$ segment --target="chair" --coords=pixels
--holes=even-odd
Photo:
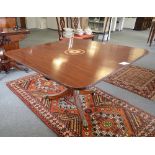
[[[69,27],[68,23],[69,25],[68,21],[68,17],[64,18],[66,17],[56,17],[57,26],[58,30],[59,40],[62,40],[64,38],[63,34],[65,26],[66,27],[68,28]]]
[[[78,17],[80,18],[76,17],[70,17],[71,23],[71,28],[75,29],[83,27],[81,26],[81,22],[80,19],[82,18]]]
[[[110,40],[109,39],[110,34],[110,30],[112,19],[112,17],[106,17],[108,18],[104,18],[103,24],[104,22],[103,27],[103,31],[95,31],[92,33],[96,36],[97,36],[98,39],[99,35],[102,35],[102,43],[104,40],[104,38],[107,33],[107,36],[106,41]]]
[[[78,17],[56,17],[56,19],[58,30],[59,40],[61,40],[65,37],[63,35],[64,29],[65,27],[69,28],[69,27],[73,29],[77,29],[78,28],[81,23],[80,20],[80,18]],[[74,38],[79,39],[93,39],[94,37],[94,35],[89,35],[85,34],[80,36],[78,35],[74,35]],[[80,26],[81,28],[81,25],[80,25]]]
[[[149,36],[147,42],[147,44],[148,42],[150,47],[152,44],[152,42],[155,36],[155,21],[153,22],[152,23],[150,30]]]

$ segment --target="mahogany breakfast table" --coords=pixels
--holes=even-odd
[[[60,84],[64,85],[68,89],[72,90],[75,98],[75,102],[80,113],[83,122],[83,126],[87,127],[87,122],[85,118],[84,113],[81,106],[81,102],[79,96],[80,90],[85,90],[91,86],[95,84],[105,77],[128,65],[147,54],[148,51],[139,48],[135,48],[107,43],[103,43],[89,40],[74,39],[64,39],[64,40],[51,43],[44,44],[29,48],[24,48],[10,51],[6,52],[6,56],[7,56],[16,61],[29,67],[37,72],[43,74],[46,78],[51,79]]]

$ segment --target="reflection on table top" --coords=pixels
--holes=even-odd
[[[80,89],[85,88],[97,82],[106,76],[114,72],[128,64],[145,55],[147,51],[143,49],[127,47],[128,46],[123,46],[106,43],[102,43],[94,41],[88,40],[73,39],[72,43],[72,48],[69,44],[72,42],[68,40],[70,39],[65,39],[65,40],[52,43],[48,43],[30,48],[25,48],[17,50],[9,51],[5,54],[9,57],[19,62],[28,66],[34,70],[41,73],[47,77],[54,80],[59,83],[72,88]],[[69,49],[68,47],[71,47],[68,52],[63,52]],[[79,51],[86,51],[80,53]]]

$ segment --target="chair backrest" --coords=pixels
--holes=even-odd
[[[71,24],[71,28],[75,29],[80,28],[81,28],[81,18],[79,17],[70,17]]]
[[[56,17],[57,26],[58,30],[59,40],[62,40],[64,36],[63,37],[64,28],[67,28],[65,27],[69,28],[69,27],[73,29],[77,29],[77,28],[81,27],[81,18],[79,17]]]
[[[65,27],[69,27],[69,17],[56,17],[57,26],[58,30],[59,40],[62,40],[63,39],[63,35],[64,29]]]

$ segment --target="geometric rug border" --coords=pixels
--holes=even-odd
[[[101,91],[102,92],[106,93],[106,94],[115,98],[124,102],[125,103],[126,103],[131,106],[141,111],[142,112],[143,112],[149,115],[155,119],[155,116],[154,115],[149,113],[150,112],[145,111],[142,109],[138,107],[127,101],[123,99],[119,99],[121,98],[114,96],[116,95],[112,95],[99,88],[95,86],[94,88],[95,88]],[[146,99],[146,98],[145,97],[145,99]]]
[[[150,98],[144,96],[143,97],[141,93],[135,92],[127,88],[125,87],[127,86],[123,87],[115,84],[115,83],[107,81],[109,80],[107,79],[111,76],[115,75],[116,73],[116,75],[120,73],[121,72],[122,73],[125,69],[126,71],[126,68],[133,67],[137,68],[135,67],[142,69],[146,69],[146,70],[155,72],[155,70],[149,69],[151,68],[146,68],[135,65],[131,65],[124,67],[120,69],[116,72],[113,73],[105,77],[102,81],[103,81],[116,87],[120,88],[129,92],[137,95],[145,99],[153,101],[155,101]],[[128,87],[133,87],[131,86],[130,86]]]
[[[48,126],[48,128],[55,132],[57,135],[61,137],[62,135],[63,137],[62,133],[55,129],[54,127],[50,126],[46,119],[42,117],[43,116],[39,114],[36,110],[32,108],[31,104],[28,103],[27,100],[24,99],[19,93],[14,91],[14,89],[9,86],[9,82],[5,84],[7,85],[7,87],[15,94],[16,94],[19,99],[21,99],[22,102],[23,100],[23,102],[33,113],[37,115],[42,122]]]

